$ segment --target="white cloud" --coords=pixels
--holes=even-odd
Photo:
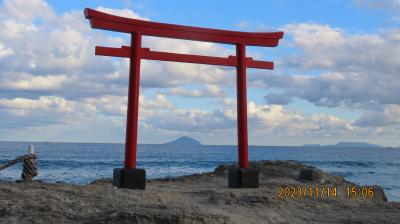
[[[96,10],[110,14],[119,16],[124,17],[136,19],[146,20],[150,20],[148,18],[144,17],[142,17],[136,13],[129,9],[116,9],[104,7],[102,6],[98,6],[100,7],[96,7]]]
[[[387,117],[394,123],[400,123],[400,105],[389,105],[385,107],[384,112]]]
[[[10,99],[0,99],[0,108],[3,108],[7,112],[13,115],[24,116],[33,115],[32,119],[35,119],[35,115],[46,116],[50,114],[69,115],[79,115],[92,113],[96,111],[96,109],[94,106],[77,102],[65,100],[64,98],[52,96],[42,96],[37,99],[18,98]]]
[[[16,18],[23,20],[31,20],[37,17],[44,19],[48,19],[52,17],[53,16],[53,12],[51,8],[47,3],[46,1],[40,0],[31,0],[27,1],[23,0],[4,0],[3,4],[3,8],[1,8],[1,14]]]
[[[172,108],[173,106],[173,104],[164,96],[166,95],[160,94],[156,94],[154,101],[147,101],[142,94],[140,97],[141,103],[142,101],[142,106],[146,108]]]
[[[300,48],[303,52],[290,58],[286,64],[288,66],[292,66],[307,69],[335,69],[336,71],[367,72],[393,73],[399,70],[398,65],[400,61],[399,56],[399,50],[400,46],[399,38],[400,30],[394,29],[375,34],[354,34],[350,35],[339,29],[333,28],[326,25],[314,24],[290,24],[283,27],[287,33],[293,35],[293,45]]]
[[[293,36],[294,44],[302,47],[306,49],[314,50],[319,47],[325,47],[334,48],[343,44],[344,44],[343,30],[333,28],[327,25],[316,24],[304,23],[300,23],[298,24],[289,24],[283,27],[283,30]]]
[[[15,40],[17,38],[26,38],[26,35],[30,34],[39,30],[38,29],[31,21],[17,21],[13,19],[5,19],[1,21],[1,25],[2,29],[0,31],[1,37],[9,41]]]
[[[149,37],[145,37],[143,45],[149,48],[154,51],[160,51],[177,53],[188,54],[193,54],[206,55],[226,57],[229,55],[233,55],[235,54],[234,50],[228,48],[224,45],[207,42],[194,41],[188,40],[184,40],[168,38]]]
[[[25,90],[56,90],[60,89],[62,85],[68,82],[68,77],[65,75],[56,75],[38,76],[34,76],[30,74],[23,73],[23,74],[18,75],[17,73],[17,78],[13,80],[4,80],[0,83],[0,87],[5,88],[3,89]]]
[[[383,108],[375,109],[377,110],[366,111],[364,115],[355,121],[354,124],[355,125],[362,127],[378,127],[399,126],[400,124],[400,105],[395,105],[391,104],[393,105],[387,105]]]
[[[283,66],[303,70],[299,74],[318,69],[322,75],[312,76],[308,75],[276,76],[263,76],[264,83],[270,87],[277,88],[285,91],[269,93],[265,98],[270,102],[279,102],[285,104],[290,102],[290,98],[295,97],[305,99],[319,106],[335,107],[344,105],[354,107],[368,109],[379,107],[386,104],[400,104],[400,97],[396,90],[400,84],[399,74],[400,70],[400,43],[399,39],[400,31],[396,29],[377,34],[356,34],[350,35],[341,30],[318,24],[289,24],[284,29],[293,36],[293,46],[300,49],[300,53],[291,56],[284,61]]]
[[[343,30],[326,25],[301,23],[285,25],[285,32],[289,34],[290,46],[298,51],[283,60],[281,67],[292,68],[295,74],[289,76],[285,74],[262,76],[264,86],[271,91],[265,96],[266,102],[284,105],[292,102],[293,98],[305,99],[317,106],[363,111],[364,115],[352,121],[345,122],[339,121],[337,126],[331,123],[329,127],[317,128],[316,131],[306,130],[304,134],[319,136],[348,136],[353,139],[362,136],[371,139],[387,139],[379,142],[394,141],[389,139],[396,139],[400,124],[396,118],[398,114],[398,105],[400,105],[400,96],[397,89],[400,84],[399,72],[400,30],[396,29],[385,30],[378,33],[350,34]],[[306,124],[315,124],[316,121],[307,121]],[[323,133],[330,129],[329,133]]]
[[[15,52],[12,49],[8,48],[5,46],[4,45],[4,44],[0,42],[0,58],[5,57],[9,55],[11,55]]]
[[[127,97],[125,96],[109,95],[106,95],[102,96],[98,96],[94,98],[87,98],[83,99],[83,102],[87,104],[95,106],[99,111],[100,112],[110,115],[113,115],[122,116],[126,115],[126,111]]]
[[[0,65],[3,71],[0,75],[0,80],[10,80],[8,87],[17,90],[24,90],[21,86],[29,84],[30,88],[24,88],[28,90],[40,90],[47,89],[49,94],[60,94],[64,97],[91,97],[95,94],[102,95],[112,95],[119,94],[124,95],[127,88],[129,63],[127,59],[94,56],[95,45],[112,46],[118,47],[128,43],[129,35],[115,37],[106,32],[94,31],[83,17],[83,11],[68,11],[60,15],[56,15],[45,1],[28,4],[29,10],[33,7],[41,7],[45,10],[50,10],[53,17],[31,14],[22,20],[12,15],[22,13],[28,9],[21,5],[20,1],[7,1],[2,9],[3,15],[0,19]],[[149,61],[143,60],[142,65],[142,73],[141,84],[143,88],[174,87],[183,84],[192,83],[215,84],[233,80],[234,76],[224,76],[227,72],[224,68],[213,66]],[[170,51],[212,55],[228,54],[229,50],[216,44],[155,38],[149,38],[144,40],[153,50]],[[64,74],[70,82],[63,82],[55,88],[48,88],[41,85],[35,85],[28,80],[44,80],[44,77],[51,77],[55,74]],[[98,6],[98,9],[106,12],[139,19],[147,19],[128,9],[112,9]],[[15,75],[23,73],[30,74],[40,78],[33,78],[16,80]],[[32,21],[39,17],[42,21],[37,24]],[[28,36],[30,41],[25,41]]]
[[[352,125],[350,121],[344,121],[332,115],[316,114],[309,116],[296,111],[288,111],[279,105],[258,105],[251,100],[248,104],[248,112],[249,132],[250,136],[264,135],[268,135],[272,133],[279,134],[286,136],[306,137],[311,136],[346,136],[355,129]],[[155,113],[150,114],[142,119],[148,128],[160,130],[160,129],[182,134],[185,132],[201,133],[203,137],[209,133],[218,133],[216,139],[221,132],[231,133],[235,133],[237,124],[236,115],[236,104],[233,99],[227,98],[220,102],[225,104],[220,108],[212,111],[193,109],[181,109],[173,107],[166,110],[159,110]]]
[[[205,88],[197,89],[187,89],[180,87],[174,87],[169,90],[166,94],[170,95],[174,95],[186,97],[221,97],[226,95],[227,94],[223,92],[218,85],[212,84],[206,84]]]
[[[99,112],[109,115],[125,117],[127,112],[127,96],[109,95],[99,96],[95,97],[82,99],[82,102],[89,105],[95,106]],[[152,114],[154,110],[160,110],[169,109],[175,106],[162,94],[156,94],[153,99],[149,99],[145,97],[142,93],[139,97],[139,109],[140,107],[139,113],[141,118],[148,116]]]
[[[235,27],[239,27],[238,28],[243,30],[244,29],[248,28],[250,25],[251,24],[247,21],[241,21],[235,25],[237,26]]]

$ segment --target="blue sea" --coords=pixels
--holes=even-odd
[[[329,173],[343,176],[350,181],[362,185],[379,185],[383,187],[387,196],[390,201],[400,201],[400,150],[384,148],[354,148],[294,147],[260,146],[249,146],[249,160],[293,160],[315,166]],[[86,184],[100,178],[111,178],[113,169],[123,166],[124,144],[85,143],[13,142],[0,142],[0,164],[4,163],[28,152],[28,145],[33,144],[38,157],[39,175],[36,179],[51,182],[63,182],[79,184]],[[138,167],[145,168],[149,178],[170,177],[211,171],[220,164],[227,163],[233,163],[237,161],[237,146],[204,145],[195,147],[174,147],[163,145],[144,144],[138,146]],[[20,179],[22,165],[20,164],[0,171],[0,180],[13,180]]]

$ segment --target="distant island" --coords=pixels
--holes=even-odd
[[[304,147],[327,147],[344,148],[384,148],[384,147],[374,144],[367,143],[363,142],[340,142],[334,145],[328,145],[312,144],[308,144],[302,146]]]
[[[383,147],[375,144],[373,144],[362,142],[340,142],[335,145],[337,147],[355,147],[372,148],[381,148]]]
[[[173,146],[177,145],[178,146],[198,146],[202,145],[201,142],[198,141],[194,139],[187,136],[182,136],[175,140],[168,142],[164,143],[164,145],[168,145]]]

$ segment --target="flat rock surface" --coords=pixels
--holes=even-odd
[[[0,181],[0,223],[141,223],[275,223],[399,223],[400,217],[400,202],[387,202],[383,190],[378,186],[374,186],[374,197],[362,197],[348,198],[344,189],[347,186],[357,186],[339,177],[323,173],[323,179],[313,182],[300,181],[298,177],[299,171],[308,167],[299,163],[287,161],[261,161],[250,164],[252,168],[260,169],[260,189],[232,189],[227,187],[227,171],[231,165],[223,165],[216,168],[214,172],[174,178],[168,178],[148,180],[146,190],[119,189],[112,186],[111,179],[97,180],[88,185],[76,185],[61,183],[43,183],[38,181],[28,182],[16,182]],[[337,187],[337,197],[319,196],[298,196],[278,197],[279,188],[287,186],[302,187]]]

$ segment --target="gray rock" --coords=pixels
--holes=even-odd
[[[358,186],[339,177],[322,173],[326,182],[322,184],[317,182],[303,182],[298,179],[299,171],[311,168],[303,164],[287,161],[260,161],[251,163],[250,167],[260,170],[260,187],[249,189],[233,189],[227,187],[227,170],[235,165],[221,165],[214,172],[184,176],[173,178],[152,179],[147,181],[145,190],[120,189],[113,187],[111,179],[104,179],[96,181],[88,185],[76,185],[64,183],[18,182],[0,181],[0,223],[59,223],[177,223],[183,224],[204,223],[337,223],[397,223],[400,218],[400,202],[386,202],[382,188],[374,185],[375,197],[369,198],[359,197],[355,199],[346,197],[343,190],[347,186]],[[302,198],[278,197],[278,189],[284,186],[296,186],[303,187],[328,185],[338,187],[337,198],[325,198],[306,197]]]
[[[300,170],[299,174],[299,178],[300,180],[313,181],[320,181],[323,177],[323,173],[322,171],[315,168],[308,168]]]

